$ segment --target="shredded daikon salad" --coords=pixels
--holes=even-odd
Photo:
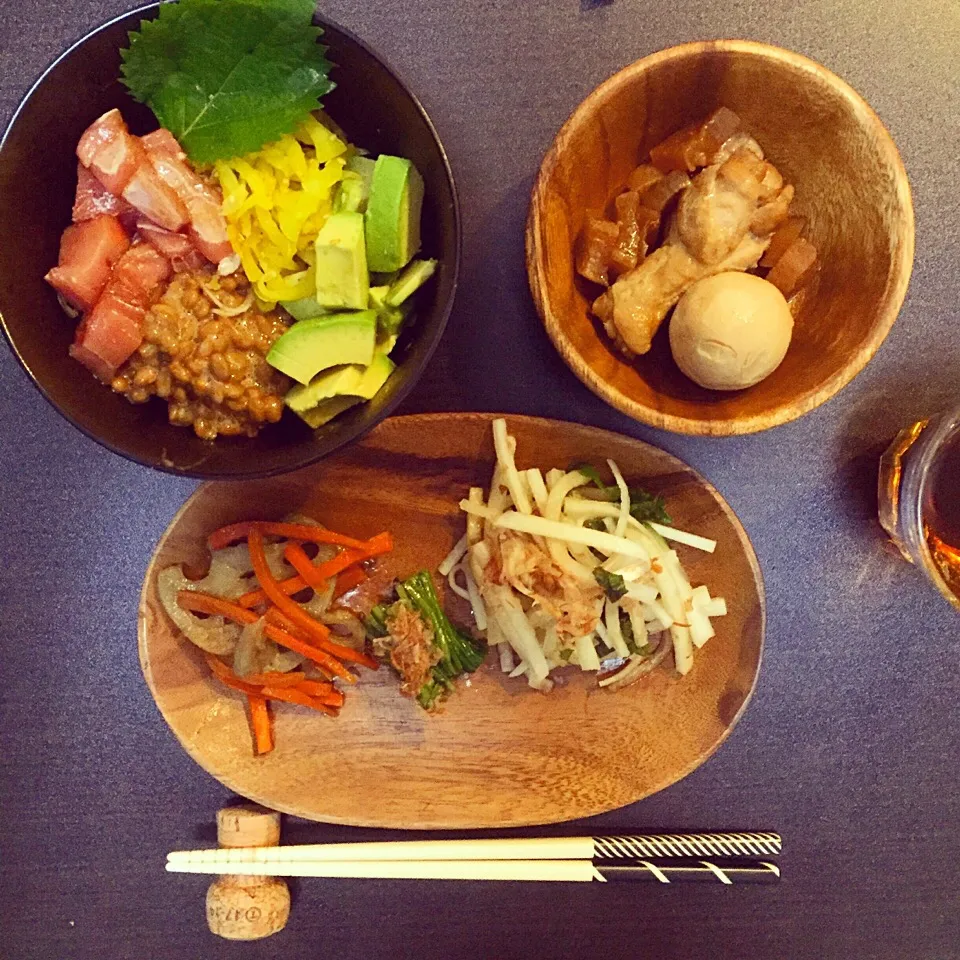
[[[502,670],[512,676],[525,676],[532,687],[544,691],[552,690],[551,670],[568,665],[599,673],[599,686],[618,688],[655,668],[672,649],[677,672],[684,676],[693,666],[694,652],[716,634],[710,619],[726,614],[725,599],[711,596],[706,586],[692,587],[672,543],[713,553],[717,542],[643,517],[647,503],[631,504],[631,494],[662,506],[662,502],[641,491],[631,491],[614,461],[606,461],[617,485],[602,489],[611,496],[594,500],[596,472],[588,468],[561,470],[518,469],[515,462],[516,443],[502,418],[492,424],[497,461],[489,491],[475,486],[459,506],[467,516],[467,531],[438,568],[455,592],[470,602],[477,628],[498,651]]]

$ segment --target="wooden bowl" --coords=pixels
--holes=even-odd
[[[139,612],[140,657],[146,681],[163,716],[185,749],[205,770],[235,792],[278,810],[317,820],[391,828],[473,828],[543,824],[596,814],[636,801],[675,782],[704,762],[728,735],[749,701],[760,666],[765,618],[763,589],[755,554],[737,518],[716,491],[684,463],[644,443],[591,428],[534,418],[510,417],[507,422],[518,443],[518,465],[547,467],[614,457],[627,477],[663,494],[675,523],[718,540],[715,555],[679,548],[691,580],[728,599],[729,615],[715,620],[717,635],[697,653],[692,671],[682,679],[674,673],[671,658],[645,679],[616,693],[596,687],[596,677],[572,668],[557,672],[563,683],[547,696],[531,690],[523,679],[508,680],[492,662],[483,667],[450,699],[443,713],[430,717],[398,693],[396,677],[386,668],[363,674],[336,720],[283,704],[276,710],[275,751],[254,758],[242,698],[215,682],[197,650],[170,624],[156,597],[156,576],[167,565],[202,561],[206,533],[227,522],[301,512],[361,538],[389,528],[398,544],[384,565],[389,576],[435,568],[462,534],[465,520],[456,506],[471,485],[489,485],[494,459],[489,414],[442,414],[391,418],[354,445],[302,471],[269,480],[205,484],[187,501],[160,541],[146,574]],[[445,602],[453,618],[467,624],[468,609],[448,590]]]
[[[385,152],[413,159],[426,184],[422,224],[424,255],[439,259],[438,275],[416,295],[415,310],[394,352],[397,368],[373,400],[355,407],[316,431],[289,412],[253,439],[222,437],[213,442],[200,440],[191,429],[169,424],[166,404],[158,400],[135,406],[100,383],[66,353],[77,325],[64,314],[43,274],[57,262],[60,235],[70,221],[76,181],[75,147],[84,129],[103,112],[119,106],[136,134],[156,128],[156,120],[146,108],[134,102],[119,82],[120,50],[141,20],[155,17],[159,7],[152,4],[99,26],[71,47],[49,67],[22,101],[0,143],[0,236],[18,239],[0,244],[0,323],[13,350],[39,391],[73,425],[110,450],[139,463],[179,475],[222,479],[269,475],[305,466],[355,438],[391,413],[417,382],[441,337],[454,300],[460,259],[460,223],[453,177],[442,144],[423,107],[390,66],[355,36],[318,15],[337,85],[323,104],[353,142],[375,153]]]
[[[684,44],[635,62],[606,81],[580,105],[559,132],[542,165],[533,190],[526,235],[529,282],[538,311],[555,346],[576,375],[599,396],[636,420],[683,434],[726,435],[760,431],[793,420],[828,400],[862,370],[888,334],[906,294],[914,253],[914,222],[908,178],[894,143],[874,112],[852,88],[822,66],[795,53],[749,41],[717,41]],[[587,308],[600,289],[574,274],[574,246],[588,209],[604,208],[651,148],[680,127],[701,119],[722,104],[734,110],[797,192],[792,211],[807,218],[806,236],[816,245],[822,262],[819,284],[798,310],[792,344],[783,363],[768,379],[749,389],[728,394],[700,388],[681,373],[671,356],[665,322],[649,353],[631,362],[620,356]]]

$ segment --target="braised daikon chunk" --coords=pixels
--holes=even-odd
[[[816,269],[817,257],[816,247],[801,237],[794,240],[767,275],[766,279],[777,287],[785,297],[789,298],[812,277]]]
[[[606,286],[609,282],[609,272],[612,256],[619,237],[619,229],[617,224],[607,220],[593,212],[588,212],[578,246],[576,268],[580,275],[593,282]]]

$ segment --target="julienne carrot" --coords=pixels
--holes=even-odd
[[[298,691],[298,687],[270,686],[256,687],[241,680],[218,658],[210,654],[204,654],[206,661],[217,678],[226,686],[244,693],[249,697],[261,697],[313,707],[319,704],[329,708],[342,706],[343,694],[335,690],[331,693],[325,691],[315,698],[303,691]]]
[[[285,594],[280,589],[267,564],[261,531],[255,527],[250,530],[248,537],[249,550],[254,573],[268,599],[274,604],[296,625],[307,632],[312,639],[325,640],[329,635],[329,628],[312,617],[302,608]]]
[[[309,679],[302,671],[296,670],[287,673],[271,672],[256,674],[248,674],[242,678],[244,682],[256,686],[271,686],[275,687],[296,686]]]
[[[250,712],[250,719],[256,754],[261,756],[273,751],[274,745],[272,723],[266,698],[262,695],[248,694],[248,701]]]
[[[368,575],[362,566],[356,565],[348,568],[338,575],[333,595],[333,599],[338,599],[346,593],[359,585],[368,579]]]
[[[312,660],[330,673],[350,683],[356,683],[356,677],[338,660],[329,654],[300,639],[293,636],[269,623],[264,628],[265,635],[276,643],[301,654],[306,658]]]
[[[295,636],[300,639],[309,640],[309,637],[278,608],[274,606],[270,606],[265,610],[264,617],[266,621]]]
[[[303,678],[300,682],[292,686],[308,695],[322,698],[327,697],[334,693],[339,693],[331,682],[322,680],[315,680],[307,678]]]
[[[393,549],[393,537],[388,531],[377,535],[364,543],[361,549],[346,549],[330,560],[322,562],[314,567],[317,575],[322,578],[328,578],[354,566],[364,560],[371,559],[389,552]],[[276,583],[285,595],[290,596],[311,585],[299,573],[295,576]],[[240,607],[253,608],[267,601],[267,595],[261,587],[242,595],[236,602]]]
[[[239,597],[236,602],[238,606],[249,609],[268,602],[268,598],[262,588],[257,588]],[[284,580],[277,582],[279,589],[288,596],[298,593],[309,586],[299,574]]]
[[[202,592],[183,589],[178,592],[177,599],[178,605],[183,609],[190,612],[221,616],[243,624],[255,623],[259,618],[257,614],[250,610],[243,608],[231,601]]]
[[[328,639],[322,639],[314,635],[305,635],[303,630],[276,607],[269,607],[264,618],[270,623],[297,638],[305,641],[341,660],[345,660],[363,665],[374,670],[379,669],[379,661],[359,651]]]
[[[261,694],[262,688],[246,683],[235,675],[223,662],[211,654],[205,654],[205,658],[212,671],[220,682],[229,687],[243,693],[255,696]]]
[[[338,715],[338,708],[328,705],[293,688],[274,688],[264,687],[263,695],[270,698],[310,708],[327,714],[334,717]]]
[[[287,560],[306,584],[317,590],[325,589],[327,579],[312,562],[299,543],[290,540],[284,548],[284,555]]]
[[[372,670],[378,670],[380,665],[378,660],[362,652],[330,640],[316,640],[317,646],[338,659],[359,664],[367,667]]]
[[[296,686],[296,689],[310,696],[318,699],[332,706],[342,706],[344,699],[343,693],[335,689],[331,684],[320,681],[305,680]]]
[[[310,542],[332,544],[359,549],[363,549],[365,542],[319,526],[282,522],[244,521],[220,528],[209,535],[207,541],[210,550],[220,549],[234,543],[248,538],[251,531],[256,530],[263,534]]]
[[[317,565],[314,570],[325,578],[335,575],[359,562],[385,554],[393,549],[393,539],[390,533],[384,532],[370,539],[362,548],[346,549],[334,557]]]

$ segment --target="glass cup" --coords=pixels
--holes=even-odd
[[[948,601],[960,611],[960,406],[931,419],[919,421],[901,431],[881,458],[878,486],[879,514],[881,524],[906,559],[920,568]]]

